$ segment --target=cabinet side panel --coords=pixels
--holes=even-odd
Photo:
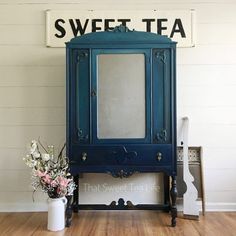
[[[89,142],[90,136],[89,138],[90,128],[89,119],[90,107],[89,103],[90,95],[89,93],[90,89],[89,63],[89,51],[85,49],[81,50],[77,50],[75,54],[73,59],[74,63],[74,74],[72,74],[75,80],[75,112],[75,129],[77,133],[76,137],[76,141],[84,144]]]
[[[153,60],[152,79],[153,77],[153,136],[153,143],[171,143],[171,111],[172,113],[171,104],[171,79],[170,68],[171,62],[170,57],[170,53],[169,49],[154,49],[152,54]]]

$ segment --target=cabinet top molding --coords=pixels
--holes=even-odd
[[[86,34],[76,37],[72,38],[67,44],[100,44],[111,44],[118,43],[135,44],[133,43],[140,44],[144,43],[147,44],[147,43],[154,44],[177,44],[169,38],[168,37],[153,33],[149,32],[131,30],[127,27],[123,25],[119,25],[114,28],[114,29],[110,31],[94,32]]]

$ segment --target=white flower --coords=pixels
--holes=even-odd
[[[73,191],[75,190],[76,186],[74,182],[72,181],[68,184],[67,189],[67,195],[73,195]]]
[[[35,158],[39,158],[40,156],[40,152],[39,154],[38,148],[37,141],[33,140],[31,143],[30,154]]]
[[[43,153],[42,156],[42,160],[45,161],[49,161],[50,159],[50,155],[47,153]]]
[[[37,142],[34,140],[33,139],[31,143],[30,154],[34,154],[33,153],[37,152]]]
[[[28,154],[24,157],[23,158],[23,159],[25,162],[29,160],[30,158],[31,160],[31,156]]]
[[[49,171],[50,169],[50,167],[48,166],[46,166],[44,167],[45,171]]]
[[[39,152],[36,152],[32,153],[32,154],[34,158],[39,158],[40,157],[40,153]]]
[[[36,166],[37,165],[37,161],[33,160],[28,160],[26,161],[26,165],[27,165],[32,168]]]

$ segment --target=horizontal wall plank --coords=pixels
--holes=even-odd
[[[0,10],[0,24],[12,24],[21,25],[19,24],[28,25],[45,25],[45,12],[47,9],[66,10],[94,10],[98,11],[98,16],[100,11],[107,10],[105,11],[114,10],[130,11],[147,10],[173,10],[194,9],[196,13],[196,24],[202,23],[219,24],[225,23],[228,24],[236,22],[236,16],[235,14],[236,4],[234,0],[230,2],[217,2],[213,3],[213,0],[210,2],[202,2],[178,1],[168,2],[164,1],[161,3],[156,1],[147,3],[146,1],[141,2],[137,3],[137,2],[126,1],[124,5],[119,2],[109,1],[105,3],[100,2],[98,3],[97,1],[91,5],[89,1],[84,2],[80,2],[76,1],[73,5],[73,3],[69,4],[64,2],[60,4],[45,2],[40,2],[40,4],[2,4]]]
[[[189,146],[203,146],[203,148],[207,147],[216,148],[235,148],[236,146],[236,139],[233,138],[236,131],[236,126],[229,125],[207,124],[191,124],[191,120],[190,119],[189,132]],[[178,146],[182,140],[182,133],[181,129],[182,125],[182,121],[178,118],[178,133],[177,131],[178,137]]]
[[[33,203],[32,193],[32,189],[29,190],[31,191],[19,191],[5,192],[1,191],[0,196],[0,202],[2,203],[6,203],[10,204],[11,203],[17,203],[21,204],[26,203]],[[36,191],[33,196],[34,196],[34,200],[36,204],[37,203],[42,202],[40,203],[46,202],[47,199],[47,195],[40,191]]]
[[[235,91],[236,87],[235,85],[229,86],[231,85],[224,86],[223,84],[221,87],[219,86],[178,86],[178,107],[183,107],[187,106],[196,107],[211,107],[209,106],[218,107],[216,106],[221,107],[228,106],[226,107],[236,106],[236,96]]]
[[[0,192],[19,192],[21,191],[28,192],[26,191],[30,192],[34,189],[31,186],[31,176],[30,169],[28,170],[7,170],[5,171],[1,170],[0,175],[0,184],[1,188]]]
[[[64,87],[0,87],[0,107],[65,107],[65,94],[66,92]]]
[[[177,51],[177,61],[178,65],[183,65],[181,64],[188,65],[231,65],[231,64],[235,65],[236,63],[236,57],[235,59],[234,54],[236,51],[236,45],[196,45],[195,47],[191,48],[179,48]]]
[[[0,45],[3,44],[12,45],[10,44],[22,45],[20,44],[27,45],[45,45],[45,26],[43,25],[0,25],[1,36],[0,39]]]
[[[37,140],[40,136],[40,139],[45,146],[49,145],[53,145],[56,147],[62,147],[62,146],[65,142],[65,126],[0,126],[0,148],[25,148],[29,143],[32,140],[36,139]]]
[[[185,116],[189,117],[191,124],[201,124],[205,125],[209,124],[221,126],[219,125],[236,125],[236,106],[234,107],[194,107],[188,106],[186,107],[179,107],[178,110],[178,116],[181,117]]]
[[[32,87],[43,87],[52,86],[61,87],[59,86],[65,87],[66,82],[65,67],[66,66],[26,66],[28,67],[20,66],[0,66],[0,88],[1,86],[5,86]]]
[[[0,45],[0,52],[1,50],[0,59],[0,65],[6,65],[33,66],[46,66],[65,65],[65,48],[47,48],[44,46],[37,45],[19,46],[15,45],[11,46],[6,46]]]
[[[5,46],[1,45],[0,48],[1,53],[0,56],[0,65],[8,65],[31,66],[54,66],[56,65],[61,66],[65,66],[65,48],[48,48],[41,46]],[[200,45],[193,48],[179,48],[177,54],[177,59],[178,65],[232,65],[236,65],[236,57],[233,55],[236,54],[236,45]],[[202,56],[206,54],[208,56]],[[226,55],[224,56],[218,56],[220,55]]]
[[[206,168],[205,170],[204,177],[205,185],[205,189],[208,191],[236,191],[236,187],[235,174],[236,168],[232,169],[226,169],[228,170],[222,169],[210,169]]]
[[[29,153],[30,144],[31,140],[28,140],[22,148],[1,148],[0,151],[0,157],[1,155],[0,162],[0,171],[5,171],[9,170],[10,171],[25,170],[29,170],[29,168],[22,159]],[[60,143],[60,145],[55,145],[55,142],[50,143],[45,139],[41,139],[41,142],[44,147],[47,148],[47,145],[54,145],[54,152],[56,158],[63,147],[63,143]],[[44,151],[40,146],[40,150],[42,154]],[[36,137],[33,138],[37,140],[38,137],[34,136]]]
[[[236,65],[179,65],[177,71],[177,83],[180,87],[185,86],[196,86],[196,88],[200,86],[207,86],[208,88],[215,87],[219,87],[229,85],[236,85],[236,81],[233,75],[236,74]]]
[[[230,3],[224,2],[220,3],[216,1],[211,3],[205,1],[203,2],[199,2],[195,4],[191,4],[191,9],[195,9],[196,15],[195,23],[199,23],[216,24],[222,25],[220,24],[228,24],[235,23],[236,21],[236,17],[235,12],[236,8],[236,4],[235,0]],[[222,30],[220,27],[219,31]]]
[[[13,24],[20,25],[41,25],[45,24],[45,18],[46,18],[45,14],[44,9],[46,10],[48,5],[47,4],[43,7],[39,5],[23,4],[1,4],[0,11],[0,21],[2,25],[9,25]],[[1,3],[3,3],[2,0]]]
[[[27,149],[25,144],[25,148],[1,148],[0,151],[0,157],[1,155],[0,162],[0,170],[29,170],[29,169],[25,164],[23,160],[23,156],[24,158],[27,153]]]
[[[141,4],[135,4],[127,2],[123,5],[117,2],[112,2],[103,4],[99,2],[99,4],[95,4],[91,5],[87,3],[80,3],[76,2],[75,4],[49,4],[45,3],[37,4],[11,4],[1,5],[0,14],[0,25],[21,25],[19,24],[26,25],[45,25],[45,11],[49,9],[64,10],[70,11],[71,10],[96,10],[98,15],[103,11],[108,11],[113,10],[128,12],[126,11],[152,10],[159,9],[157,10],[169,9],[173,9],[173,4],[166,4],[162,5],[156,4],[146,4],[146,2]],[[174,9],[177,10],[187,9],[191,9],[192,5],[188,4],[180,5],[181,4],[176,4]],[[8,12],[13,12],[14,15],[9,16]]]
[[[195,26],[196,28],[196,45],[209,45],[218,44],[223,45],[228,44],[226,45],[232,44],[236,44],[236,30],[235,23],[231,23],[203,24],[197,24],[197,22]],[[226,39],[226,35],[230,35],[230,37],[227,37],[227,41]],[[236,6],[234,10],[235,12],[236,10]]]
[[[64,107],[59,107],[41,108],[43,107],[38,108],[36,107],[20,108],[10,107],[12,108],[6,107],[8,108],[0,108],[0,126],[41,126],[46,125],[44,126],[53,125],[65,125],[66,121],[65,120],[66,112]]]
[[[216,202],[231,203],[235,203],[236,195],[236,191],[206,191],[206,202],[214,203],[214,202],[218,203]]]
[[[204,171],[206,171],[210,169],[219,169],[219,167],[227,171],[227,169],[236,168],[236,157],[235,159],[236,153],[236,146],[235,148],[228,149],[230,148],[203,148],[203,165],[208,169]]]

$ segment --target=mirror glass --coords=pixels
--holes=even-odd
[[[145,68],[145,54],[101,54],[97,56],[97,92],[97,113],[98,117],[97,124],[97,135],[99,139],[117,139],[140,138],[145,138]]]

